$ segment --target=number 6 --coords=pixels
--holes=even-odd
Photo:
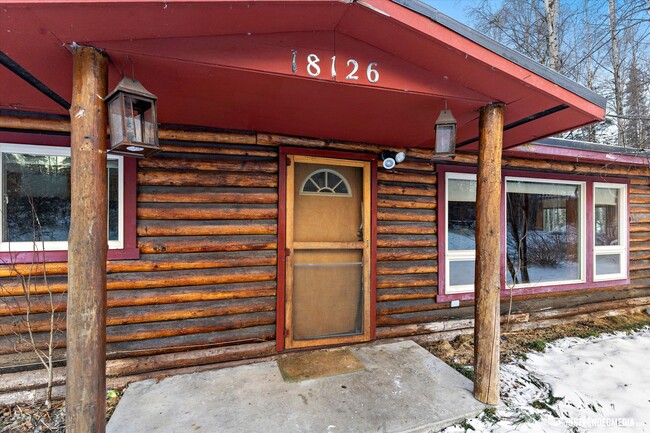
[[[378,81],[379,79],[379,72],[375,69],[374,68],[378,66],[378,62],[372,62],[368,65],[367,70],[367,78],[369,82],[374,83]]]

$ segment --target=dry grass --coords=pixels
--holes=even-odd
[[[19,404],[8,406],[0,407],[0,433],[65,433],[65,401],[54,401],[51,409],[47,409],[44,403],[28,404]],[[122,394],[122,390],[118,390],[118,397],[111,398],[107,398],[107,403],[106,420],[109,420],[119,401],[119,398]]]
[[[643,313],[636,313],[627,315],[602,318],[587,322],[577,322],[545,328],[504,333],[501,338],[501,362],[507,362],[517,358],[532,350],[542,350],[546,343],[562,338],[572,336],[584,338],[610,332],[635,330],[644,327],[650,326],[650,315]],[[473,334],[459,336],[451,341],[441,341],[433,343],[428,347],[430,352],[450,365],[456,367],[473,365],[474,359],[474,353]]]

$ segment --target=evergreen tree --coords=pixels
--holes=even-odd
[[[626,141],[631,147],[644,148],[650,147],[650,111],[647,100],[648,84],[647,77],[642,76],[642,72],[637,65],[636,58],[633,58],[628,73],[628,78],[625,87],[624,95],[625,99],[625,129]]]

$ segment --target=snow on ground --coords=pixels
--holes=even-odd
[[[544,352],[527,354],[527,359],[502,365],[501,369],[502,399],[495,411],[488,411],[462,424],[446,428],[443,433],[480,432],[583,432],[595,433],[634,432],[650,432],[650,329],[646,328],[637,332],[608,334],[587,339],[567,338],[548,344]]]

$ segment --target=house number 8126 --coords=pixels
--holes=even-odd
[[[321,59],[317,55],[312,53],[307,55],[306,59],[307,61],[306,72],[313,77],[317,77],[321,75],[322,69]],[[347,71],[346,80],[358,80],[359,63],[354,59],[348,59],[346,63]],[[367,65],[366,72],[366,77],[369,82],[374,83],[378,82],[380,75],[378,69],[378,62],[371,62]],[[292,49],[292,72],[295,73],[298,71],[297,60],[297,51]],[[336,56],[332,56],[330,72],[333,79],[337,76],[336,67]]]

